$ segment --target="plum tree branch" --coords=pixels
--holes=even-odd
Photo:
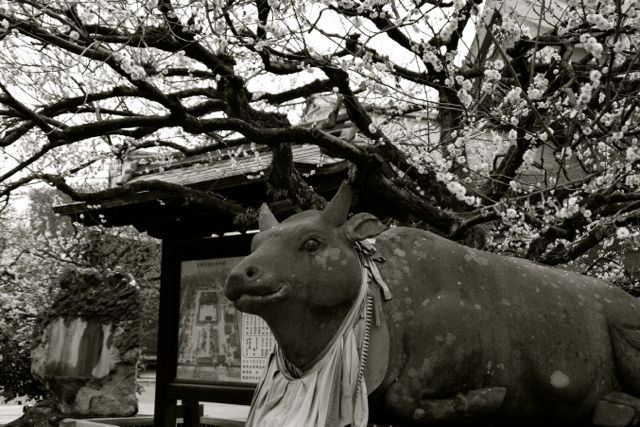
[[[144,191],[157,191],[174,195],[179,195],[190,201],[213,211],[234,217],[245,212],[246,208],[237,203],[228,200],[214,193],[194,189],[180,185],[158,180],[152,180],[138,181],[125,184],[121,186],[104,190],[93,192],[81,192],[74,189],[61,177],[57,175],[44,174],[40,176],[47,182],[76,201],[82,201],[92,204],[99,204],[114,198],[135,194]]]

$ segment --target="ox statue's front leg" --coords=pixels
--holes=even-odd
[[[420,401],[420,407],[414,411],[413,417],[416,421],[439,422],[456,422],[471,421],[481,419],[485,419],[493,414],[499,409],[503,402],[507,391],[505,387],[492,387],[488,388],[479,389],[457,394],[454,398],[444,399],[426,399]]]
[[[410,420],[418,424],[459,423],[477,422],[486,423],[502,407],[507,391],[506,386],[485,386],[486,366],[483,353],[476,350],[482,347],[478,335],[468,326],[479,311],[474,307],[463,307],[457,298],[447,295],[434,296],[431,303],[425,305],[425,313],[419,318],[414,318],[406,325],[407,330],[405,334],[392,334],[397,340],[400,335],[404,337],[403,341],[394,343],[394,348],[404,348],[406,357],[403,362],[396,362],[395,366],[402,365],[399,370],[391,369],[390,373],[393,379],[388,379],[386,394],[386,405],[399,419]],[[461,318],[471,319],[465,322],[451,321],[452,308],[456,308]],[[498,384],[505,383],[498,378]],[[390,306],[399,302],[393,301]],[[501,374],[500,366],[497,375]]]
[[[455,397],[447,399],[426,399],[420,401],[420,407],[415,410],[412,417],[417,421],[422,421],[430,423],[448,422],[461,422],[485,419],[493,414],[499,409],[503,402],[507,391],[505,387],[493,387],[474,390],[464,393],[459,393]]]
[[[454,423],[485,422],[500,409],[508,390],[504,387],[491,387],[472,390],[463,393],[459,393],[449,398],[437,398],[415,399],[406,384],[398,381],[389,392],[388,398],[394,401],[393,407],[403,413],[398,415],[405,419],[412,419],[416,422],[422,424]]]

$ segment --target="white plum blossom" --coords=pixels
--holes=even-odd
[[[466,188],[459,183],[455,181],[451,181],[447,183],[447,189],[458,199],[462,201],[464,201],[466,192]]]
[[[138,64],[137,64],[130,58],[126,56],[122,56],[119,60],[120,65],[123,71],[130,75],[132,79],[137,80],[144,80],[147,78],[147,74],[144,68]]]
[[[539,89],[532,86],[531,85],[528,89],[527,93],[528,97],[532,100],[536,100],[542,98],[543,92]]]
[[[501,78],[501,74],[498,70],[492,69],[488,69],[484,71],[484,76],[489,80],[499,81]]]
[[[469,107],[473,101],[473,98],[466,90],[462,89],[458,91],[458,96],[460,100],[465,107]]]
[[[628,147],[625,154],[626,154],[626,160],[632,163],[637,161],[640,160],[640,146],[630,146],[632,147]]]
[[[621,53],[628,49],[630,47],[629,45],[629,41],[628,37],[621,37],[621,38],[614,42],[613,45],[613,49],[615,53]]]
[[[461,84],[462,89],[466,91],[470,91],[472,89],[473,85],[473,83],[469,80],[468,79],[464,79]]]
[[[598,13],[590,13],[592,14],[587,14],[586,19],[588,23],[592,24],[592,26],[601,31],[606,31],[611,29],[614,27],[614,23],[610,21],[602,15]]]
[[[439,34],[441,39],[446,42],[450,40],[451,37],[457,29],[457,24],[456,20],[453,20],[450,22],[441,29]]]
[[[564,201],[561,209],[556,213],[556,217],[560,219],[566,219],[572,217],[580,212],[580,206],[576,197],[570,197]]]
[[[505,101],[512,104],[516,103],[521,99],[522,89],[519,87],[514,87],[509,91],[505,97]]]
[[[516,40],[520,38],[522,34],[526,29],[521,27],[518,23],[513,17],[509,16],[504,16],[503,19],[502,25],[499,29],[502,31],[503,37],[502,44],[504,49],[510,48],[514,46]]]
[[[539,90],[544,93],[547,89],[549,84],[549,82],[545,75],[539,73],[534,76],[533,82],[533,86]]]
[[[603,50],[602,44],[598,42],[596,38],[591,36],[588,34],[582,34],[580,37],[580,41],[587,52],[588,52],[592,55],[597,59],[601,59]]]
[[[612,132],[611,137],[612,140],[616,141],[620,141],[624,137],[624,133],[620,131],[616,131],[618,132]]]
[[[586,104],[591,100],[592,96],[593,86],[589,83],[587,83],[580,87],[580,94],[578,100],[579,104]]]
[[[505,212],[505,216],[510,219],[514,219],[519,217],[519,215],[516,209],[509,207],[511,208],[507,208]]]
[[[618,229],[617,227],[616,233],[617,237],[621,239],[625,239],[629,237],[630,237],[631,233],[629,229],[626,227],[619,227]]]
[[[426,49],[422,57],[422,60],[427,64],[431,64],[436,72],[439,72],[443,70],[443,66],[441,61],[433,51]]]

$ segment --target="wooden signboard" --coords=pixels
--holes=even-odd
[[[223,290],[225,277],[236,264],[250,252],[251,235],[240,235],[184,241],[163,240],[158,347],[158,359],[154,421],[155,426],[175,427],[177,400],[183,401],[185,424],[198,425],[198,402],[216,402],[249,405],[256,384],[260,378],[274,344],[274,339],[264,321],[258,317],[241,313],[224,297]]]

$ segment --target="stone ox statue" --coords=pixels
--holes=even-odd
[[[360,213],[347,218],[352,192],[345,184],[323,211],[303,211],[279,223],[264,204],[260,213],[260,233],[253,238],[252,252],[231,271],[224,292],[239,310],[261,316],[269,324],[278,344],[262,384],[254,396],[249,425],[361,425],[368,393],[371,413],[397,424],[467,423],[521,425],[632,425],[638,422],[640,387],[640,304],[636,299],[603,281],[517,259],[499,256],[465,247],[425,231],[411,228],[385,228],[372,214]],[[317,373],[315,366],[342,333],[344,356],[332,365],[332,374]],[[372,310],[351,314],[361,292],[363,275],[375,276],[367,292],[375,296]],[[353,335],[344,334],[346,318],[361,319],[373,310],[375,318],[369,326],[353,326]],[[370,246],[356,243],[374,237],[375,254]],[[363,410],[355,395],[362,393],[366,387]],[[347,397],[339,394],[340,387],[355,394]],[[314,419],[297,413],[315,410]],[[314,376],[311,385],[296,383]],[[294,396],[285,397],[287,390],[295,386]],[[366,367],[357,365],[364,357],[368,359]],[[361,375],[367,387],[357,386]],[[394,298],[381,302],[389,292]],[[275,418],[268,420],[270,411],[275,411]]]

